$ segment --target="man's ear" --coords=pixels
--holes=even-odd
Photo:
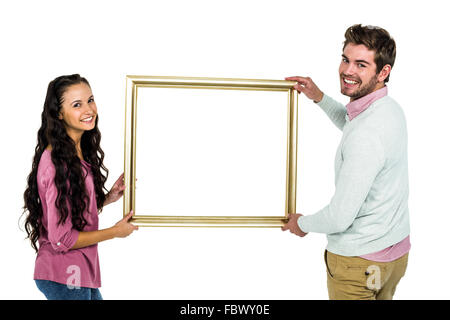
[[[378,82],[384,82],[384,81],[389,75],[392,68],[391,65],[387,64],[386,64],[379,73],[378,76]]]

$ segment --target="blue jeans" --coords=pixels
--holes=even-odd
[[[49,300],[103,300],[100,292],[98,288],[88,288],[84,287],[76,288],[71,289],[66,285],[51,281],[47,280],[34,280],[38,288],[45,296]]]

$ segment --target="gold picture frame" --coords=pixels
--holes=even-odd
[[[157,76],[145,76],[127,75],[126,80],[125,138],[124,180],[126,187],[123,200],[123,216],[133,210],[134,214],[131,222],[139,226],[158,227],[281,227],[287,220],[288,213],[296,213],[297,156],[298,114],[298,94],[294,87],[296,81],[221,78],[179,77]],[[259,216],[238,215],[230,216],[222,215],[218,216],[172,215],[151,214],[151,212],[136,212],[136,163],[137,133],[138,93],[148,88],[197,89],[214,89],[224,91],[228,90],[255,91],[275,91],[285,93],[287,102],[285,106],[273,106],[285,111],[287,115],[286,124],[287,132],[283,133],[287,136],[286,145],[281,147],[286,151],[285,184],[285,190],[279,190],[285,193],[285,199],[284,208],[279,208],[283,215]]]

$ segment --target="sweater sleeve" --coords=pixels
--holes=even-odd
[[[317,103],[320,107],[327,115],[334,124],[342,131],[346,121],[345,117],[347,112],[346,107],[342,104],[336,101],[330,97],[324,94],[324,95],[321,101]]]
[[[58,224],[60,215],[59,211],[56,207],[56,203],[58,192],[54,182],[55,172],[54,168],[48,167],[42,178],[45,189],[45,202],[47,209],[47,217],[48,223],[47,228],[48,234],[48,238],[54,250],[59,253],[65,253],[71,249],[78,239],[79,231],[73,228],[70,217],[69,215],[64,223]],[[69,208],[68,207],[70,213],[70,206]]]
[[[335,193],[328,205],[313,215],[305,216],[301,216],[298,220],[298,224],[302,231],[330,234],[342,232],[346,230],[351,226],[363,204],[368,194],[377,175],[384,165],[384,151],[380,140],[374,133],[358,131],[350,133],[342,147],[343,162],[336,180],[336,188]]]

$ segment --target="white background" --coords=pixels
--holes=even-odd
[[[385,27],[397,41],[397,58],[389,84],[389,94],[403,106],[408,121],[409,141],[411,238],[412,248],[407,272],[396,293],[396,299],[448,299],[448,230],[450,223],[448,203],[449,183],[449,155],[448,42],[449,21],[442,1],[215,1],[11,1],[0,4],[0,37],[1,142],[1,218],[0,299],[43,299],[32,279],[35,255],[18,224],[27,177],[29,173],[48,82],[62,74],[79,73],[90,81],[98,105],[105,161],[110,171],[108,189],[123,170],[123,138],[125,91],[125,74],[276,79],[291,75],[311,76],[323,91],[346,104],[347,98],[339,94],[338,71],[345,29],[356,22]],[[313,233],[302,239],[276,229],[141,229],[127,238],[113,240],[99,244],[103,286],[101,291],[105,299],[327,299],[326,276],[323,260],[323,251],[326,245],[325,235]],[[301,96],[299,113],[298,212],[311,215],[328,203],[334,192],[334,155],[341,134],[316,105]],[[101,228],[109,227],[122,217],[122,205],[121,201],[106,207],[101,216]]]
[[[136,174],[138,178],[136,190],[136,204],[135,211],[137,215],[232,216],[284,216],[286,208],[286,172],[288,121],[288,92],[233,90],[146,88],[139,88],[137,93],[136,154]]]

